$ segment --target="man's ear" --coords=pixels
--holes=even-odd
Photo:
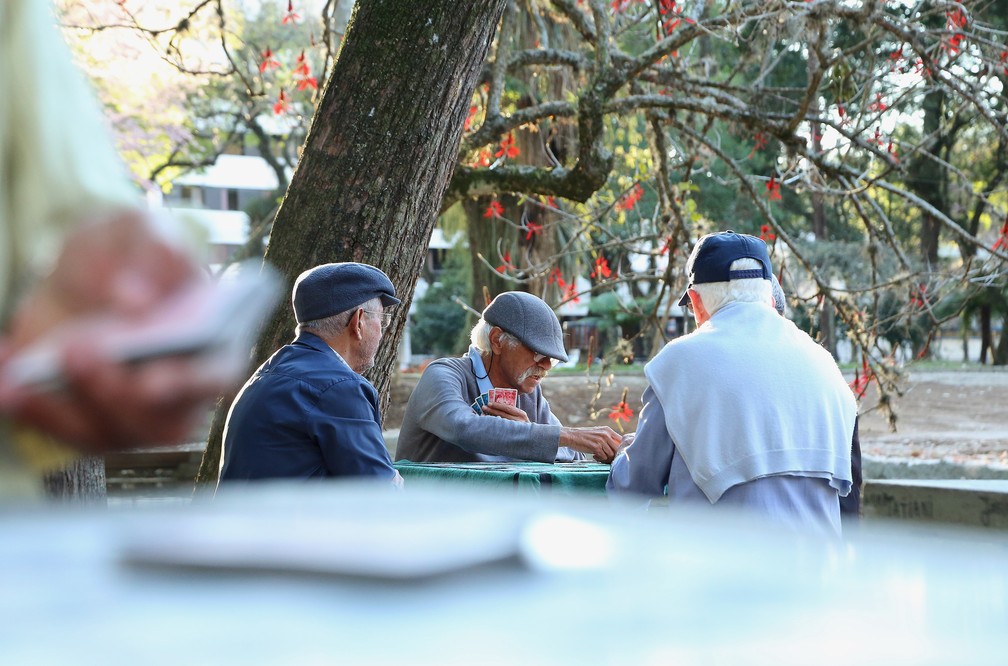
[[[363,320],[364,312],[362,308],[358,308],[351,317],[347,327],[350,329],[353,336],[358,339],[363,339]]]
[[[710,316],[703,303],[700,294],[696,291],[689,288],[688,293],[694,313],[694,317],[698,324],[702,324],[710,318]]]
[[[501,328],[497,327],[492,327],[489,332],[488,336],[490,343],[491,351],[496,354],[500,354],[502,345],[501,346],[500,338],[503,332]]]

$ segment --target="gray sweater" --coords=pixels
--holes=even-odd
[[[480,393],[469,357],[438,359],[427,366],[408,402],[399,435],[396,459],[417,462],[483,462],[513,460],[548,462],[585,459],[584,454],[559,446],[561,425],[551,411],[539,387],[529,394],[519,394],[517,406],[526,412],[531,423],[518,422],[488,415],[476,415],[470,406]]]

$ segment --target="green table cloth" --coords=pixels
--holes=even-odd
[[[471,485],[491,485],[511,487],[524,491],[540,492],[547,491],[567,494],[581,492],[604,494],[609,471],[609,465],[593,462],[553,463],[523,462],[437,463],[418,463],[400,460],[395,466],[407,482],[412,479],[432,480]]]

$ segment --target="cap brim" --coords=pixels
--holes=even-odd
[[[399,298],[383,293],[380,296],[382,303],[384,307],[389,307],[397,305],[401,302]]]
[[[689,292],[689,288],[687,288],[678,302],[679,307],[686,307],[690,304]]]

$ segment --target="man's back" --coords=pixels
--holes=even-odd
[[[792,324],[763,304],[742,302],[726,304],[692,334],[669,343],[645,368],[649,384],[635,442],[614,462],[608,487],[613,491],[657,496],[666,488],[670,502],[729,505],[751,510],[806,531],[840,532],[838,493],[847,493],[851,483],[850,446],[857,406],[832,357]]]
[[[693,335],[671,342],[646,368],[646,373],[662,405],[669,434],[706,495],[714,502],[732,485],[763,475],[794,472],[827,479],[846,486],[840,489],[845,494],[850,484],[849,450],[857,408],[854,398],[830,355],[789,322],[761,303],[732,303],[721,309]]]
[[[319,337],[303,333],[292,343],[281,348],[255,372],[232,404],[224,434],[224,463],[221,480],[276,478],[309,478],[374,474],[390,477],[395,475],[382,439],[376,391],[365,379],[353,371]]]

